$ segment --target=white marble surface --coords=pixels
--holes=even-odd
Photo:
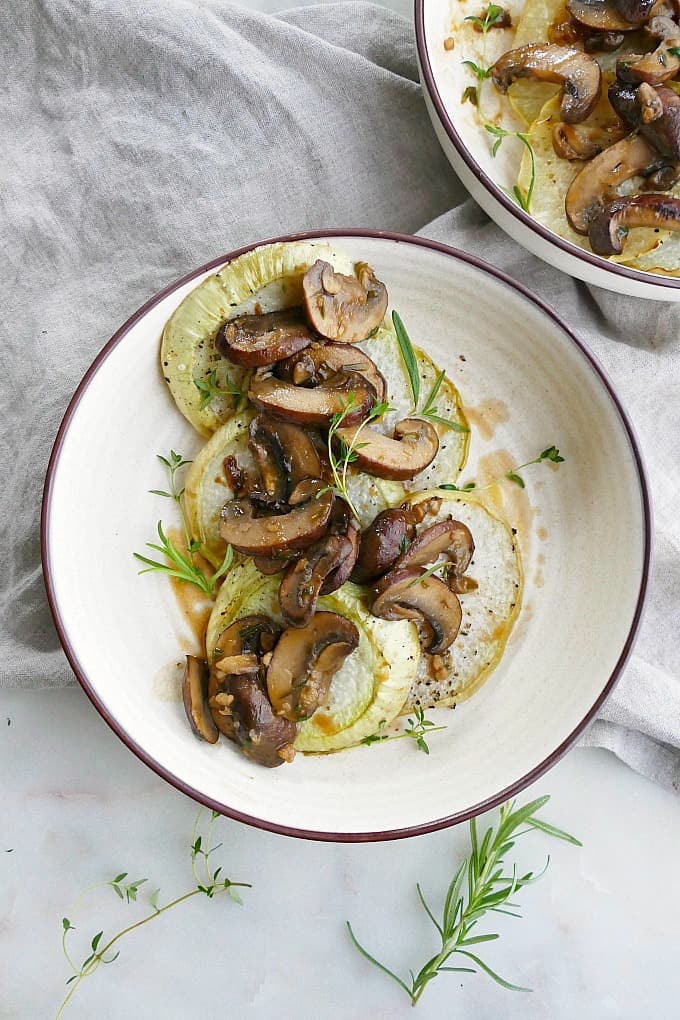
[[[224,846],[217,854],[230,878],[252,882],[242,906],[199,897],[129,937],[118,960],[84,983],[65,1016],[140,1020],[233,1017],[326,1020],[395,1020],[413,1015],[404,994],[354,953],[343,926],[346,918],[374,952],[404,973],[437,947],[416,902],[416,880],[438,905],[453,869],[467,847],[467,826],[396,843],[344,846],[282,838],[221,819],[216,825]],[[507,978],[534,988],[530,995],[503,991],[483,975],[445,975],[430,986],[415,1015],[424,1018],[555,1020],[656,1017],[677,1018],[680,999],[680,884],[676,876],[680,835],[680,800],[630,771],[604,751],[576,749],[525,795],[552,794],[546,816],[580,836],[582,850],[532,834],[517,849],[521,866],[540,868],[548,851],[553,859],[545,878],[521,895],[525,919],[497,918],[502,940],[487,947],[485,958]],[[125,870],[161,887],[161,903],[192,887],[188,848],[196,807],[136,760],[104,724],[79,689],[63,691],[0,691],[0,770],[3,777],[1,836],[0,858],[0,1018],[35,1020],[55,1015],[68,973],[60,948],[61,917],[70,915],[82,947],[102,926],[109,934],[142,915],[143,907],[121,904],[110,889],[95,893],[74,913],[71,906],[83,889]]]

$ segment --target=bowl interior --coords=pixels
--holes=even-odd
[[[192,457],[202,443],[175,408],[158,370],[159,335],[170,312],[202,276],[176,287],[132,321],[100,361],[73,404],[56,453],[45,505],[45,564],[53,607],[70,657],[95,704],[133,750],[169,780],[205,802],[270,827],[338,838],[410,830],[464,817],[548,765],[603,698],[632,639],[641,605],[648,553],[646,499],[638,456],[623,417],[597,369],[554,317],[504,279],[432,243],[372,236],[342,236],[334,242],[375,267],[415,341],[445,367],[460,389],[473,428],[470,460],[461,477],[480,481],[530,459],[554,443],[566,459],[557,469],[544,463],[526,471],[526,489],[503,485],[504,513],[518,533],[526,577],[523,612],[500,665],[473,699],[429,715],[448,729],[431,737],[429,758],[409,740],[362,747],[334,755],[298,758],[293,766],[270,771],[252,765],[225,740],[211,747],[191,736],[178,693],[179,663],[195,641],[166,579],[155,574],[139,577],[132,553],[154,539],[157,519],[173,524],[172,503],[148,493],[167,481],[155,454],[175,450]]]
[[[430,67],[442,104],[466,148],[481,170],[489,179],[510,192],[517,181],[517,174],[523,151],[522,142],[514,138],[505,139],[494,157],[492,149],[493,138],[481,128],[475,106],[462,98],[466,88],[476,82],[464,60],[469,59],[482,66],[485,60],[488,67],[510,46],[510,31],[491,30],[487,33],[485,58],[482,51],[482,37],[465,18],[479,15],[481,9],[477,0],[423,0],[424,39]],[[502,113],[502,125],[513,130],[520,130],[526,126],[512,111],[508,103],[503,103],[492,88],[486,87],[484,96],[485,112],[491,121]],[[510,12],[513,25],[517,25],[525,0],[510,0],[502,5]],[[455,34],[457,44],[453,50],[446,50],[444,42]],[[465,40],[465,53],[461,47],[460,36],[461,31]]]
[[[680,280],[662,273],[616,264],[562,237],[546,224],[522,210],[512,196],[525,147],[517,137],[507,137],[493,150],[499,139],[482,128],[474,104],[463,100],[465,91],[477,81],[465,61],[472,61],[480,67],[488,67],[513,44],[511,31],[489,30],[484,44],[482,34],[464,19],[480,15],[480,5],[473,0],[416,0],[416,29],[420,67],[429,112],[442,147],[467,188],[488,214],[515,240],[557,268],[588,282],[629,295],[660,300],[680,301]],[[483,98],[485,119],[511,131],[526,130],[526,124],[487,82]],[[525,4],[525,0],[508,0],[504,5],[516,27]],[[665,251],[675,251],[675,240],[672,234]],[[447,50],[445,44],[449,38],[456,38],[454,47]]]

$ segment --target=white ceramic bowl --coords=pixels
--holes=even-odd
[[[473,80],[461,67],[466,55],[455,49],[451,52],[445,51],[444,42],[451,32],[452,19],[457,25],[466,15],[478,15],[484,5],[476,0],[415,0],[415,23],[419,70],[427,108],[442,148],[465,187],[484,210],[510,237],[534,254],[555,267],[587,283],[630,296],[667,301],[680,301],[680,279],[640,271],[612,263],[571,243],[545,227],[521,209],[508,193],[514,185],[522,144],[514,141],[502,146],[496,158],[491,155],[488,135],[481,129],[470,103],[461,103],[463,88]],[[509,0],[505,5],[511,9],[514,24],[524,5],[524,0]]]
[[[225,739],[212,747],[192,737],[178,695],[178,663],[186,646],[186,624],[164,576],[138,576],[132,550],[142,550],[162,513],[167,522],[171,505],[147,492],[165,481],[155,453],[174,449],[191,457],[201,442],[174,406],[158,368],[159,336],[165,320],[190,289],[234,254],[214,260],[152,298],[121,327],[94,362],[74,396],[58,434],[48,472],[43,505],[43,564],[50,602],[65,651],[80,682],[100,713],[132,751],[177,788],[220,812],[274,831],[322,839],[361,840],[407,836],[458,822],[518,792],[559,758],[593,717],[613,687],[630,651],[641,614],[649,567],[650,513],[643,467],[631,426],[600,366],[553,312],[511,279],[466,255],[423,239],[349,230],[328,232],[352,257],[372,264],[413,335],[450,374],[460,388],[473,427],[470,461],[462,477],[469,480],[497,463],[526,461],[554,442],[566,459],[556,470],[542,464],[526,472],[527,490],[507,484],[505,515],[517,529],[526,573],[525,607],[500,665],[472,700],[430,714],[448,729],[431,737],[429,758],[405,740],[296,761],[273,772],[252,764]]]

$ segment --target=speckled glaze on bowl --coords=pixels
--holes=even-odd
[[[507,191],[515,182],[516,168],[521,148],[515,148],[515,163],[510,173],[506,159],[508,145],[500,149],[500,158],[492,159],[488,138],[472,115],[472,106],[461,102],[462,90],[460,67],[465,55],[444,50],[444,40],[449,36],[452,13],[458,21],[466,14],[478,14],[483,5],[469,0],[415,0],[415,25],[419,71],[428,112],[443,150],[467,190],[488,215],[512,238],[535,255],[562,271],[587,283],[630,296],[667,301],[680,301],[680,279],[640,271],[612,263],[567,241],[538,222],[520,208]],[[525,0],[509,0],[514,24]]]
[[[80,384],[57,435],[45,486],[42,527],[43,563],[50,604],[66,654],[83,688],[107,722],[138,757],[183,792],[224,814],[274,831],[320,839],[353,841],[411,836],[456,823],[516,793],[554,763],[590,721],[614,685],[631,650],[643,605],[649,567],[650,511],[643,466],[629,422],[600,366],[553,312],[515,282],[469,256],[424,239],[351,230],[302,236],[329,237],[351,255],[373,265],[413,336],[447,370],[461,391],[473,429],[470,461],[462,477],[470,479],[529,459],[554,442],[567,459],[556,469],[542,464],[527,475],[527,489],[506,485],[506,516],[517,529],[526,571],[524,608],[501,664],[473,699],[431,714],[448,729],[432,736],[430,757],[418,753],[411,740],[362,747],[331,756],[298,757],[292,765],[269,771],[250,764],[227,740],[210,747],[191,735],[178,696],[177,664],[192,640],[167,580],[155,574],[139,578],[132,552],[151,540],[158,517],[169,520],[171,505],[146,491],[166,482],[155,455],[171,448],[192,457],[201,442],[175,408],[158,369],[158,344],[162,326],[179,301],[206,275],[239,252],[214,260],[152,298],[111,338]]]

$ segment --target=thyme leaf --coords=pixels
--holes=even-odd
[[[157,521],[157,532],[159,543],[146,542],[146,547],[163,556],[164,560],[153,559],[134,551],[133,556],[146,566],[138,574],[160,572],[196,587],[209,596],[213,596],[220,580],[230,568],[233,562],[233,551],[231,546],[227,546],[224,558],[218,569],[209,576],[203,570],[195,561],[195,554],[200,553],[201,543],[192,538],[183,499],[185,490],[177,481],[177,471],[192,463],[174,451],[170,451],[169,458],[158,454],[158,458],[168,471],[170,492],[158,489],[148,490],[153,494],[172,499],[179,509],[185,537],[186,553],[181,550],[165,532],[161,521]]]

